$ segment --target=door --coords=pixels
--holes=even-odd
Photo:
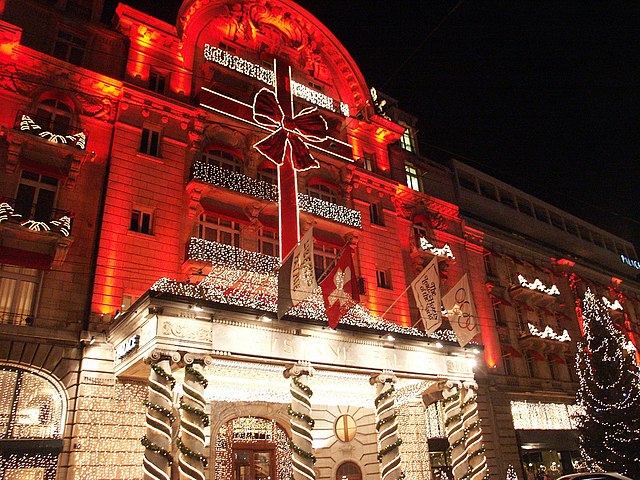
[[[245,449],[241,447],[233,449],[234,471],[234,480],[270,480],[274,479],[274,464],[273,460],[274,452],[272,449]]]

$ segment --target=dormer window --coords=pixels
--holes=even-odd
[[[77,66],[82,66],[84,55],[87,44],[87,40],[70,32],[64,30],[60,30],[57,36],[53,52],[53,56],[59,59],[70,63]]]

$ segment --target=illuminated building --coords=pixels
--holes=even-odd
[[[482,479],[485,459],[495,479],[520,462],[509,414],[509,397],[494,398],[495,389],[507,384],[503,320],[495,309],[497,298],[504,307],[519,289],[526,295],[573,302],[581,263],[567,266],[555,249],[539,250],[559,279],[523,269],[521,283],[502,292],[485,271],[491,244],[499,251],[510,225],[499,228],[466,216],[459,163],[450,168],[420,157],[413,135],[416,119],[400,110],[393,99],[369,88],[348,52],[318,20],[289,0],[266,2],[184,1],[175,27],[125,5],[117,7],[113,30],[98,23],[102,2],[7,1],[0,3],[2,122],[0,213],[2,318],[1,347],[3,406],[0,468],[12,475],[68,479],[131,478],[199,478],[291,477],[313,471],[318,479],[366,478],[388,469],[388,478],[425,478],[436,472]],[[290,131],[297,118],[255,118],[253,103],[257,93],[289,79],[294,114],[316,107],[327,123],[326,135],[304,137],[321,168],[298,171],[294,191],[302,234],[313,227],[315,268],[320,276],[344,247],[353,252],[360,300],[334,332],[328,328],[319,290],[279,321],[275,314],[281,232],[293,225],[280,226],[278,169],[253,146],[274,132],[267,119]],[[475,342],[462,349],[448,324],[428,335],[420,326],[415,300],[405,289],[434,257],[438,262],[443,294],[467,274],[481,325]],[[532,321],[526,344],[536,352],[549,343],[558,360],[579,333],[574,312],[567,310],[567,332]],[[612,272],[625,279],[615,292],[626,292],[629,264],[618,261]],[[566,378],[555,403],[568,403],[573,384]],[[523,379],[522,388],[548,388],[535,377]],[[631,310],[635,297],[625,293],[616,299]],[[636,258],[632,247],[624,243],[624,258]],[[514,248],[527,249],[528,243],[517,238]],[[535,394],[512,398],[537,402]],[[635,312],[623,318],[634,326]],[[453,463],[443,453],[451,446]]]

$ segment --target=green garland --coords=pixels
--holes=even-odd
[[[173,389],[175,385],[176,381],[174,377],[170,374],[165,371],[159,366],[157,362],[156,363],[152,363],[150,366],[151,368],[156,374],[164,379],[170,383],[170,389]]]
[[[170,466],[173,462],[173,456],[168,451],[156,444],[151,441],[144,435],[140,440],[141,444],[146,448],[161,455],[166,458]]]
[[[200,372],[195,369],[192,365],[187,364],[185,368],[185,372],[188,374],[192,375],[201,386],[206,389],[208,385],[208,382],[204,375]]]
[[[172,424],[176,419],[176,418],[172,411],[159,405],[153,403],[147,400],[144,400],[143,403],[146,407],[159,413],[169,419]]]
[[[478,420],[464,428],[464,433],[466,434],[475,429],[479,427],[480,423],[481,423],[480,420]]]
[[[202,410],[188,405],[183,402],[183,397],[181,397],[179,401],[179,408],[183,410],[193,414],[199,416],[202,422],[204,427],[209,426],[209,416]]]
[[[382,426],[386,424],[391,422],[397,418],[397,414],[393,412],[393,414],[380,420],[376,423],[376,431],[379,431]]]
[[[460,399],[460,393],[457,393],[453,395],[442,400],[443,404],[446,405],[454,401],[456,401]]]
[[[381,462],[384,456],[396,449],[402,444],[402,441],[399,437],[395,442],[391,444],[379,451],[377,455],[378,462]]]
[[[315,421],[308,415],[301,412],[294,411],[291,406],[290,404],[288,407],[288,413],[289,415],[303,420],[312,428],[314,427],[315,423]]]
[[[462,436],[448,447],[448,452],[450,456],[452,452],[457,446],[464,444],[463,443],[465,442],[466,438],[465,436]]]
[[[308,386],[299,381],[297,377],[292,377],[292,379],[293,383],[309,397],[313,396],[313,393],[312,389]]]
[[[476,401],[477,400],[477,396],[473,396],[464,402],[461,403],[460,408],[463,409],[465,408]]]
[[[390,396],[395,392],[395,388],[393,384],[392,384],[390,388],[386,391],[381,393],[375,400],[375,406],[378,407],[379,403],[383,401],[385,399]]]
[[[315,464],[317,459],[316,460],[316,456],[312,453],[306,451],[296,445],[291,441],[289,441],[289,447],[297,454],[307,459],[312,461],[313,464]]]
[[[176,445],[182,454],[188,457],[193,459],[200,460],[205,468],[208,466],[208,461],[206,457],[194,451],[189,448],[178,438],[176,441]]]
[[[460,413],[450,417],[445,420],[444,425],[446,427],[448,426],[455,421],[460,419],[462,416],[462,414]]]
[[[480,448],[469,454],[468,455],[468,459],[472,458],[472,457],[480,455],[484,453],[485,453],[486,449],[484,445],[483,444]]]

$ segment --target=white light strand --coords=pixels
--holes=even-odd
[[[68,237],[71,231],[71,219],[69,216],[65,215],[56,220],[52,220],[48,222],[38,221],[30,219],[20,222],[21,214],[16,214],[14,209],[8,202],[2,202],[0,205],[0,223],[7,221],[17,221],[22,226],[32,231],[53,231],[61,233],[63,236]]]
[[[528,323],[528,327],[531,335],[546,339],[556,340],[560,342],[567,342],[571,341],[570,336],[566,328],[561,335],[556,334],[551,327],[547,325],[543,331],[539,331],[535,325]]]
[[[604,297],[603,295],[602,300],[606,307],[610,309],[610,310],[623,311],[623,308],[618,299],[615,299],[613,303],[608,300],[605,296]]]
[[[575,430],[577,427],[573,417],[583,410],[578,406],[558,403],[533,403],[525,401],[511,401],[511,412],[515,430]]]
[[[207,60],[255,79],[272,87],[275,87],[276,81],[275,72],[209,44],[204,44],[204,58]],[[337,113],[341,113],[344,117],[349,117],[349,108],[348,104],[336,100],[322,93],[308,87],[291,79],[291,92],[293,95],[303,99],[310,103],[330,111]]]
[[[43,130],[42,127],[37,124],[27,115],[22,114],[20,125],[20,130],[32,132],[52,143],[60,143],[64,144],[71,143],[83,151],[86,147],[87,136],[82,132],[72,135],[63,135],[48,131]]]
[[[209,164],[199,159],[193,164],[192,176],[194,180],[215,185],[271,202],[278,202],[278,187],[270,183],[254,179],[240,173],[230,171],[218,166]],[[300,209],[318,216],[357,228],[362,228],[361,215],[360,211],[352,209],[303,194],[298,192],[298,201]]]
[[[519,273],[518,280],[521,286],[532,290],[536,290],[552,296],[561,295],[556,285],[554,283],[551,287],[547,287],[541,280],[537,278],[531,283],[523,276]]]
[[[443,247],[439,248],[436,247],[432,244],[424,237],[420,237],[420,248],[431,253],[436,256],[442,257],[446,257],[452,260],[455,260],[455,256],[454,256],[449,244],[445,244]]]

